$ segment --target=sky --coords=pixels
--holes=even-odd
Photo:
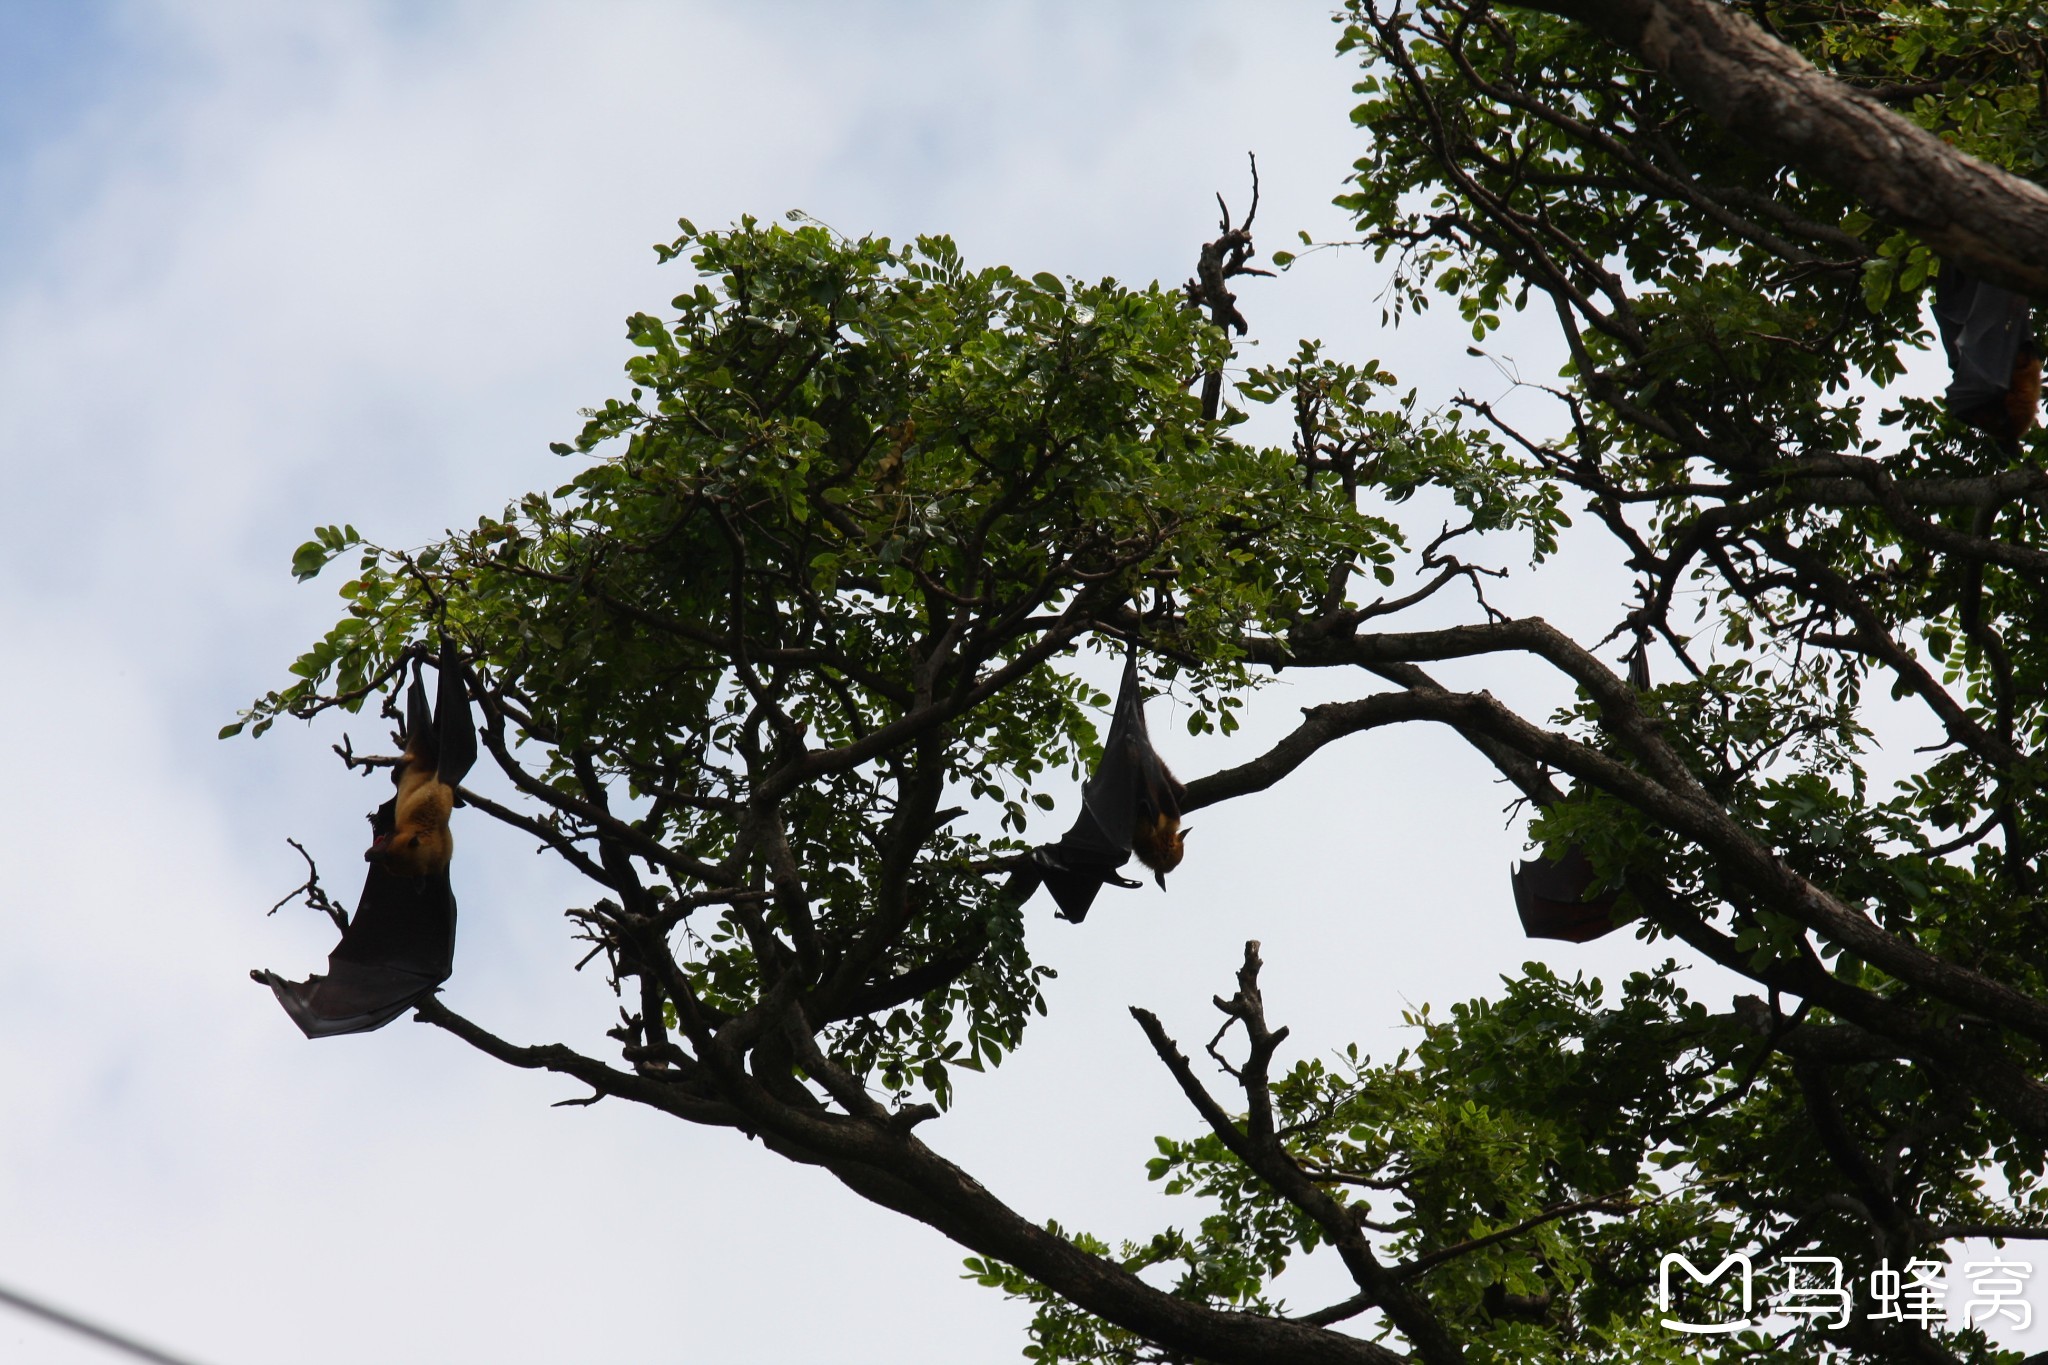
[[[402,1021],[376,1034],[308,1045],[247,970],[317,971],[333,931],[303,908],[264,913],[303,876],[290,836],[337,869],[355,859],[372,793],[327,747],[387,748],[375,723],[282,725],[257,742],[213,736],[338,614],[334,578],[295,585],[289,555],[317,524],[349,522],[383,545],[413,545],[560,478],[579,410],[622,391],[623,319],[681,292],[688,266],[654,262],[680,215],[706,225],[800,209],[849,234],[952,233],[969,260],[1092,278],[1185,279],[1223,196],[1243,211],[1248,151],[1260,158],[1264,246],[1345,234],[1331,201],[1360,146],[1347,121],[1352,77],[1321,7],[1205,3],[317,4],[0,1],[0,626],[12,786],[0,827],[0,1280],[207,1365],[494,1360],[949,1362],[1017,1358],[1026,1312],[961,1278],[962,1249],[744,1141],[617,1104],[551,1109],[577,1087],[498,1066],[441,1032]],[[1418,729],[1356,737],[1271,794],[1203,815],[1174,889],[1108,896],[1083,928],[1032,909],[1032,947],[1061,973],[1023,1051],[920,1134],[1022,1212],[1117,1238],[1200,1217],[1142,1179],[1154,1136],[1197,1126],[1125,1011],[1145,1004],[1185,1041],[1207,1038],[1247,938],[1264,942],[1268,1006],[1306,1052],[1398,1050],[1404,1010],[1484,992],[1532,958],[1611,979],[1658,956],[1624,934],[1583,948],[1521,939],[1506,876],[1522,845],[1501,785],[1449,736]],[[447,1002],[507,1038],[598,1045],[616,1006],[560,917],[588,894],[517,841],[471,820],[461,830],[462,937]],[[1455,317],[1381,329],[1382,269],[1360,252],[1324,252],[1239,292],[1264,357],[1319,335],[1340,355],[1380,358],[1429,400],[1507,394],[1502,369],[1469,357]],[[1554,568],[1504,584],[1496,601],[1601,633],[1622,580],[1603,553],[1576,544]],[[1231,743],[1189,741],[1165,702],[1151,723],[1183,777],[1243,761],[1334,685],[1289,677]],[[108,1359],[98,1348],[0,1312],[0,1358],[59,1365]],[[1545,331],[1514,318],[1494,346],[1536,379],[1556,369]],[[1447,674],[1542,708],[1563,694],[1473,662]],[[1313,1267],[1281,1285],[1301,1308],[1347,1292]]]

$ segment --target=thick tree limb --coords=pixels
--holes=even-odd
[[[925,1223],[970,1250],[1008,1262],[1087,1311],[1172,1349],[1229,1365],[1394,1365],[1406,1358],[1375,1343],[1283,1319],[1211,1309],[1154,1288],[1112,1261],[1091,1255],[1012,1210],[968,1174],[927,1147],[892,1117],[871,1113],[859,1118],[784,1103],[746,1075],[716,1078],[713,1083],[732,1090],[717,1101],[701,1101],[675,1082],[624,1073],[560,1045],[524,1047],[498,1038],[431,998],[418,1007],[418,1015],[504,1063],[572,1076],[598,1091],[649,1105],[690,1121],[745,1129],[791,1161],[823,1167],[862,1197]],[[814,1067],[822,1058],[805,1048]]]
[[[2038,297],[2048,297],[2048,190],[1962,153],[1864,93],[1833,79],[1730,6],[1707,0],[1537,0],[1524,6],[1574,19],[1648,62],[1732,134],[1782,155],[1788,162],[1855,195],[1878,216],[1920,236],[1931,248],[1981,276]]]
[[[1948,961],[1881,927],[1866,914],[1795,872],[1731,815],[1663,741],[1624,680],[1602,661],[1539,617],[1434,631],[1372,634],[1321,643],[1306,661],[1280,641],[1254,641],[1246,653],[1263,662],[1356,663],[1388,676],[1384,667],[1519,649],[1548,661],[1584,689],[1601,707],[1601,723],[1640,760],[1639,768],[1532,723],[1486,693],[1431,692],[1417,697],[1420,717],[1450,724],[1464,733],[1480,733],[1530,759],[1554,767],[1617,795],[1671,830],[1713,852],[1770,906],[1901,979],[1971,1010],[1981,1011],[2038,1040],[2048,1041],[2048,1004],[1977,971]]]
[[[1190,811],[1272,787],[1331,742],[1350,734],[1390,724],[1430,717],[1426,705],[1408,692],[1388,692],[1350,701],[1303,708],[1303,723],[1258,758],[1188,783],[1182,810]]]

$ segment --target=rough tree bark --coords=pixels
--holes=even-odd
[[[2038,297],[2048,296],[2048,189],[1966,155],[1869,96],[1822,73],[1797,52],[1733,8],[1710,0],[1543,0],[1521,6],[1574,19],[1644,59],[1730,132],[1773,149],[1800,168],[1861,198],[1875,215],[1921,236],[1930,247],[1986,278]]]

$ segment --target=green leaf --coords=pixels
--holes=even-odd
[[[294,553],[292,559],[292,574],[297,581],[307,581],[317,576],[333,556],[331,551],[317,539],[303,543]]]

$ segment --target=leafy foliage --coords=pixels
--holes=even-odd
[[[1676,963],[1628,977],[1612,1001],[1598,980],[1564,979],[1534,961],[1493,1000],[1465,1001],[1440,1020],[1425,1007],[1406,1017],[1416,1043],[1377,1065],[1350,1047],[1331,1060],[1301,1060],[1273,1084],[1274,1113],[1292,1160],[1330,1188],[1413,1277],[1477,1362],[1710,1359],[1713,1344],[1663,1329],[1654,1310],[1661,1259],[1671,1254],[1710,1268],[1731,1251],[1785,1243],[1794,1210],[1829,1196],[1829,1161],[1808,1124],[1791,1063],[1771,1056],[1760,999],[1738,1016],[1714,1015],[1684,992]],[[1324,1242],[1320,1230],[1253,1176],[1213,1133],[1185,1141],[1163,1138],[1147,1173],[1171,1195],[1198,1195],[1216,1209],[1191,1230],[1169,1228],[1116,1254],[1132,1270],[1174,1267],[1173,1294],[1262,1313],[1290,1312],[1271,1280]],[[1934,1177],[1916,1212],[1932,1222],[2025,1218],[2044,1198],[2038,1174],[2024,1174],[2009,1193],[1993,1198],[1977,1169],[1986,1152],[1979,1133],[1947,1129],[1903,1064],[1868,1062],[1833,1082],[1857,1128],[1944,1135],[1912,1151],[1921,1174]],[[1012,1270],[974,1258],[967,1267],[978,1281],[1036,1305],[1030,1359],[1121,1364],[1150,1359],[1140,1338],[1101,1322]],[[1834,1349],[1828,1335],[1786,1320],[1776,1334],[1748,1333],[1726,1342],[1726,1358],[1807,1363]],[[1858,1284],[1876,1267],[1867,1238],[1836,1225],[1795,1250],[1844,1259]],[[1709,1324],[1735,1316],[1707,1290],[1678,1278],[1673,1314]]]
[[[702,280],[674,300],[674,320],[629,319],[631,393],[594,409],[564,455],[589,460],[562,484],[417,552],[364,545],[353,528],[325,528],[293,557],[300,578],[359,548],[345,619],[292,667],[300,681],[261,700],[242,723],[358,706],[397,678],[411,641],[435,626],[454,630],[488,673],[493,748],[571,842],[594,829],[577,802],[631,818],[629,845],[661,878],[638,890],[686,926],[689,981],[715,1011],[741,1013],[759,993],[763,935],[786,935],[822,977],[851,963],[900,976],[970,942],[988,947],[950,989],[839,1023],[834,1057],[893,1092],[949,1096],[948,1068],[990,1066],[1016,1046],[1046,971],[1025,958],[1018,908],[985,873],[1053,802],[1042,781],[1095,757],[1094,690],[1045,663],[1116,612],[1154,633],[1195,703],[1194,726],[1229,728],[1251,676],[1234,642],[1315,613],[1336,563],[1390,576],[1401,535],[1329,480],[1304,480],[1291,452],[1239,444],[1188,392],[1222,341],[1168,292],[967,268],[947,239],[844,241],[818,225],[766,229],[750,220],[728,234],[684,230],[661,254],[692,259]],[[936,811],[941,792],[991,811],[1000,834],[952,833]],[[1410,439],[1405,418],[1367,413],[1362,391],[1339,414],[1393,441]],[[790,868],[802,868],[802,892],[748,917]],[[719,923],[699,929],[691,896],[738,901]]]

